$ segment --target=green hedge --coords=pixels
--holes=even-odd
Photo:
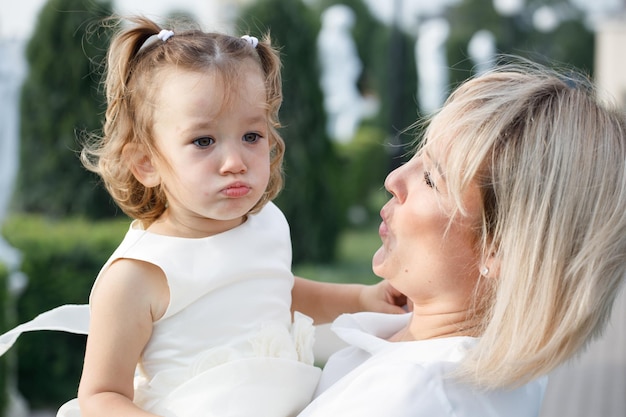
[[[121,240],[129,225],[129,220],[125,218],[94,223],[83,219],[73,219],[58,221],[32,216],[20,215],[9,218],[4,225],[3,234],[10,244],[22,252],[23,258],[21,269],[29,279],[27,288],[17,301],[17,321],[21,323],[30,320],[40,313],[63,304],[87,303],[90,290],[97,273]],[[43,331],[23,334],[13,348],[17,351],[18,363],[18,389],[32,408],[55,408],[75,396],[82,368],[85,343],[85,336],[56,332]]]

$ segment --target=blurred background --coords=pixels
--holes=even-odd
[[[496,54],[514,54],[555,67],[576,69],[592,76],[608,99],[626,109],[626,0],[220,0],[152,1],[7,0],[0,10],[0,286],[0,327],[7,329],[53,307],[68,303],[86,303],[94,277],[127,230],[129,220],[117,209],[95,177],[83,169],[77,157],[80,133],[99,130],[105,109],[101,86],[102,64],[113,28],[99,26],[99,20],[112,14],[143,14],[165,24],[169,18],[184,17],[196,20],[206,30],[261,36],[268,31],[282,53],[284,100],[280,115],[286,145],[285,188],[276,201],[288,217],[293,237],[294,273],[317,280],[372,283],[378,280],[370,270],[370,258],[379,245],[378,213],[387,196],[381,185],[388,172],[404,162],[419,131],[412,123],[436,111],[456,84],[495,65]],[[0,361],[0,416],[44,415],[75,395],[82,364],[84,336],[41,332],[23,335],[13,349]],[[626,338],[624,334],[626,311],[621,300],[606,337],[584,358],[555,373],[541,417],[626,417]]]

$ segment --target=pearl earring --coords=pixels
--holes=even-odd
[[[485,266],[483,268],[482,266],[480,273],[481,271],[481,275],[486,276],[487,276],[489,272],[489,268]]]

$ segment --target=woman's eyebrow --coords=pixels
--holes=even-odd
[[[428,150],[427,148],[424,148],[423,151],[424,156],[429,160],[430,164],[434,166],[436,170],[438,175],[442,178],[445,179],[445,175],[441,166],[432,156],[432,155]]]

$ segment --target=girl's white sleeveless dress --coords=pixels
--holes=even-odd
[[[160,266],[167,277],[170,293],[170,304],[164,316],[155,323],[151,339],[145,348],[137,368],[134,402],[143,409],[164,417],[251,417],[279,417],[294,416],[309,403],[315,390],[321,370],[313,366],[314,329],[310,318],[297,313],[292,324],[290,309],[293,280],[291,269],[291,246],[288,225],[282,213],[273,203],[268,203],[258,214],[249,216],[245,223],[224,233],[200,239],[179,238],[154,234],[131,226],[124,240],[104,266],[102,272],[116,259],[124,258],[137,259]],[[63,306],[48,312],[0,337],[0,354],[7,350],[22,331],[47,329],[86,333],[88,321],[88,306]],[[80,412],[75,398],[61,407],[58,412],[58,417],[79,417]]]

